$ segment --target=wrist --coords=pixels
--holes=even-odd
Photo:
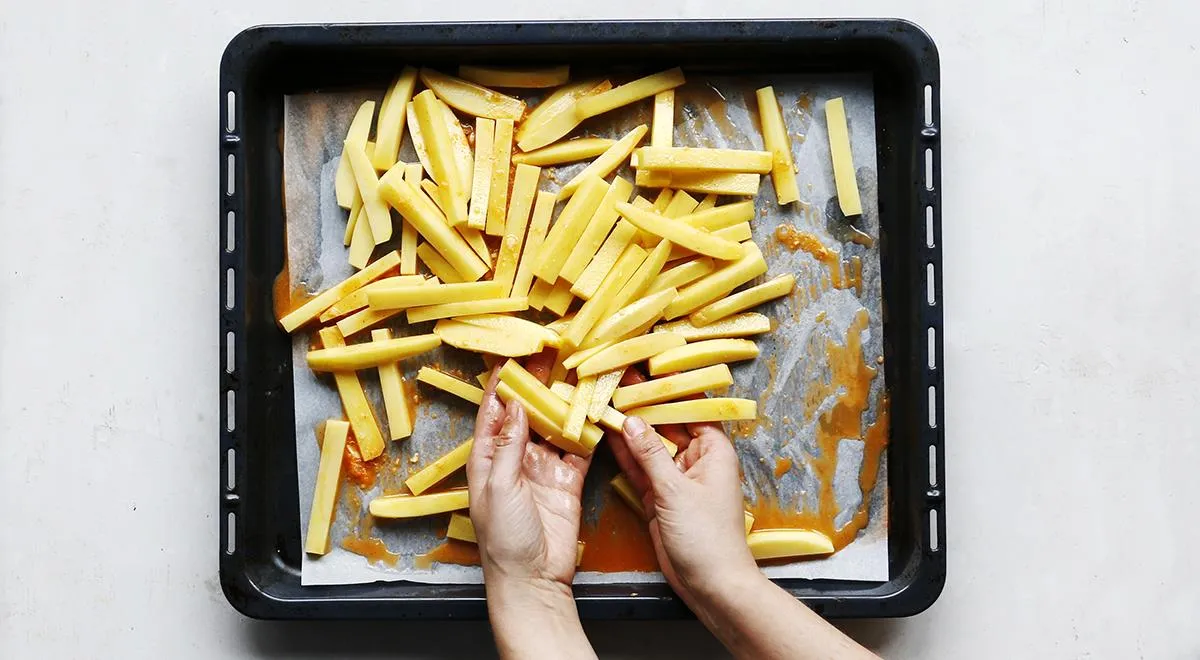
[[[746,594],[751,593],[771,583],[751,560],[751,563],[725,566],[707,576],[688,585],[688,590],[696,602],[689,604],[701,619],[717,616],[721,612],[737,607]]]
[[[573,651],[588,648],[570,586],[553,579],[520,577],[492,574],[485,569],[485,584],[489,617],[501,658],[541,657],[587,657],[587,653],[579,654]]]

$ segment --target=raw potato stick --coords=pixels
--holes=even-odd
[[[346,144],[344,152],[349,158],[363,206],[360,214],[365,213],[370,225],[373,242],[378,245],[390,239],[392,234],[392,219],[387,205],[380,195],[378,177],[362,145]]]
[[[296,309],[283,316],[279,322],[285,331],[291,332],[317,317],[328,308],[357,289],[381,277],[389,270],[398,266],[400,257],[397,252],[389,252],[357,273],[319,294]]]
[[[661,318],[662,312],[678,293],[672,288],[645,297],[611,314],[598,323],[588,335],[582,346],[588,347],[612,341],[618,341],[626,337],[636,329]]]
[[[756,358],[760,352],[756,344],[751,340],[730,338],[721,338],[699,341],[665,351],[651,358],[648,363],[649,373],[653,376],[702,368],[713,365]]]
[[[469,439],[457,447],[411,476],[405,481],[405,485],[415,495],[419,495],[466,465],[473,443],[473,439]]]
[[[418,238],[419,234],[414,226],[406,220],[402,220],[401,227],[401,247],[400,252],[401,258],[399,270],[402,275],[417,274],[417,256]],[[413,163],[404,165],[403,174],[404,180],[414,187],[419,186],[422,178],[422,167],[420,163]]]
[[[386,364],[393,364],[398,361],[434,349],[442,342],[436,335],[426,334],[371,342],[346,346],[335,346],[309,351],[306,357],[309,368],[318,372],[349,372],[376,367]]]
[[[600,426],[620,433],[626,416],[605,404],[601,406],[601,414],[597,420],[593,420]],[[551,391],[561,398],[567,401],[572,401],[576,391],[576,387],[561,381],[556,381],[550,386]]]
[[[576,106],[579,101],[612,89],[611,81],[606,80],[601,81],[589,81],[567,86],[552,94],[526,117],[517,133],[518,147],[523,151],[529,151],[549,145],[572,131],[583,120],[576,115]]]
[[[848,131],[848,127],[843,99],[839,97],[826,101],[825,110],[833,168],[839,204],[843,214],[847,216],[857,216],[863,214],[857,183]]]
[[[637,167],[642,170],[674,172],[749,172],[761,174],[770,172],[773,162],[773,157],[770,151],[758,151],[688,147],[659,147],[651,146],[637,149]]]
[[[651,139],[651,146],[660,147],[671,147],[673,139],[675,93],[673,89],[656,93],[654,100]]]
[[[552,421],[546,412],[521,395],[508,383],[500,382],[496,388],[497,395],[503,402],[516,401],[524,407],[527,413],[530,429],[561,450],[581,456],[587,456],[591,454],[591,450],[579,443],[573,442],[563,437],[561,425]]]
[[[484,391],[476,386],[461,380],[451,375],[426,366],[419,369],[417,376],[417,380],[459,397],[477,405],[481,405]]]
[[[305,551],[310,554],[323,555],[329,551],[330,545],[329,533],[334,517],[344,453],[348,436],[349,424],[341,420],[327,420],[325,424],[314,493],[305,543]]]
[[[465,509],[470,505],[467,488],[458,488],[443,492],[421,495],[388,495],[375,498],[369,502],[369,512],[373,517],[391,519],[421,517]]]
[[[698,209],[685,215],[677,217],[678,221],[695,228],[712,232],[746,222],[752,222],[755,218],[755,210],[754,203],[751,199],[702,210]]]
[[[512,162],[518,164],[526,164],[542,166],[560,165],[596,157],[603,153],[616,142],[612,139],[591,137],[593,138],[578,138],[558,143],[528,152],[517,153],[512,156]]]
[[[646,251],[635,245],[629,245],[608,274],[594,296],[584,303],[562,336],[564,345],[571,348],[580,346],[587,335],[596,324],[622,286],[644,260],[646,256]]]
[[[515,296],[530,296],[530,289],[533,277],[533,263],[539,257],[556,201],[555,194],[544,191],[538,191],[524,249],[521,254],[519,267],[516,273],[510,295]],[[536,308],[542,309],[540,303]]]
[[[414,93],[417,77],[417,69],[407,65],[390,85],[380,106],[379,116],[377,120],[375,146],[371,160],[377,170],[386,171],[396,164],[407,116],[406,108]]]
[[[509,204],[507,217],[502,224],[504,228],[504,233],[496,263],[493,281],[501,283],[505,295],[512,291],[527,226],[541,171],[539,167],[527,165],[516,165],[512,193]]]
[[[633,300],[650,295],[647,291],[652,280],[657,277],[673,251],[673,244],[663,241],[658,244],[647,256],[643,262],[614,298],[606,313],[615,313],[629,304]]]
[[[639,169],[635,177],[635,183],[640,187],[667,187],[708,194],[751,196],[757,195],[761,181],[761,176],[755,173],[701,172],[683,172],[671,173],[664,179],[654,180],[656,173],[649,170]]]
[[[501,331],[472,325],[449,319],[442,319],[435,325],[434,332],[447,344],[465,350],[493,355],[509,357],[527,356],[540,352],[544,347],[544,341],[537,337],[515,335]]]
[[[690,342],[722,338],[732,338],[743,337],[770,332],[773,328],[772,321],[767,317],[759,313],[749,312],[732,316],[709,325],[698,328],[692,325],[688,319],[658,325],[653,328],[652,332],[671,332],[684,336],[686,340]]]
[[[799,191],[790,141],[781,111],[772,86],[768,86],[756,90],[759,115],[765,148],[772,153],[772,164],[771,173],[778,203],[782,205],[791,203],[799,200]]]
[[[385,443],[372,410],[356,373],[352,371],[334,373],[334,378],[346,416],[353,431],[363,460],[369,461],[381,455],[385,448]],[[335,328],[321,328],[318,334],[325,349],[345,347],[343,335]]]
[[[463,65],[459,67],[459,77],[484,86],[533,89],[555,87],[567,83],[569,76],[569,65],[540,68],[505,68]]]
[[[714,261],[708,257],[701,257],[677,265],[660,273],[650,284],[646,293],[651,294],[669,288],[680,288],[716,270]]]
[[[765,273],[768,268],[758,247],[752,242],[744,243],[744,253],[740,259],[730,263],[709,275],[704,277],[683,289],[664,313],[665,319],[673,319],[687,314],[716,300],[732,291],[737,287]]]
[[[491,186],[486,225],[486,234],[498,237],[504,233],[505,215],[508,203],[510,175],[510,164],[513,135],[513,121],[509,119],[499,119],[496,124],[493,148]]]
[[[464,282],[462,278],[454,268],[428,243],[421,243],[416,249],[416,253],[420,260],[436,278],[447,284]]]
[[[793,290],[795,283],[795,277],[790,274],[784,274],[764,283],[742,291],[712,303],[700,309],[689,317],[693,325],[701,327],[768,301],[788,295]]]
[[[832,541],[822,533],[813,530],[791,529],[766,529],[749,532],[746,539],[752,555],[756,561],[826,554],[834,552]]]
[[[524,297],[512,297],[439,304],[407,309],[406,316],[409,323],[419,323],[425,321],[468,315],[491,313],[503,313],[524,311],[529,308],[528,299]]]
[[[692,395],[725,388],[733,384],[733,379],[729,367],[723,363],[699,369],[619,388],[614,393],[612,400],[613,407],[619,411],[683,398]]]
[[[440,189],[442,206],[452,227],[467,222],[467,211],[466,207],[467,195],[463,174],[455,157],[453,144],[444,113],[432,91],[427,90],[415,95],[413,102],[415,115],[433,170],[431,174]]]
[[[494,120],[481,117],[476,119],[475,136],[475,156],[471,188],[472,192],[468,214],[467,226],[477,230],[484,230],[488,219],[489,203],[489,196],[492,188],[493,162],[495,151],[493,146],[496,124]]]
[[[361,270],[368,265],[375,246],[375,242],[371,232],[370,225],[362,208],[362,202],[361,195],[356,194],[354,205],[351,210],[351,222],[353,226],[348,254],[348,263],[355,268]]]
[[[614,204],[628,200],[633,191],[633,184],[620,177],[615,177],[581,235],[572,248],[559,276],[571,283],[575,282],[592,259],[619,218]]]
[[[596,379],[594,376],[580,379],[570,399],[570,406],[564,426],[564,436],[570,440],[579,441],[584,425],[587,420],[587,412],[595,386]]]
[[[573,196],[567,203],[545,239],[533,271],[537,277],[549,283],[555,283],[573,247],[579,238],[609,187],[605,181],[598,177],[588,177],[580,188],[578,194]]]
[[[325,311],[319,317],[320,322],[325,323],[367,306],[367,293],[372,290],[397,286],[435,283],[434,280],[427,280],[421,275],[403,275],[383,278],[367,284],[344,297]]]
[[[597,353],[583,362],[575,369],[578,377],[585,377],[628,366],[648,359],[666,350],[685,345],[685,340],[678,335],[663,333],[653,333],[632,338],[615,344]],[[669,423],[667,422],[652,422],[647,419],[647,424]]]
[[[648,76],[617,87],[605,92],[581,99],[575,108],[575,116],[580,120],[586,119],[652,96],[660,92],[675,88],[685,83],[684,75],[678,67]]]
[[[717,259],[727,260],[738,259],[744,250],[738,243],[717,237],[707,232],[695,228],[685,223],[638,208],[630,204],[622,202],[616,205],[617,211],[627,220],[643,231],[650,233],[695,252],[707,255]]]
[[[631,243],[637,232],[636,227],[621,219],[591,261],[574,283],[571,290],[573,294],[586,300],[592,298],[622,254]]]
[[[558,193],[558,198],[562,200],[572,195],[588,178],[593,176],[602,178],[607,176],[619,167],[630,155],[638,144],[648,131],[648,127],[643,124],[636,127],[611,146],[595,160],[564,185]]]
[[[513,121],[520,120],[525,111],[525,103],[519,99],[514,98],[465,80],[444,74],[430,68],[422,68],[420,73],[422,82],[440,99],[453,108],[474,116]]]
[[[500,283],[485,281],[465,283],[426,285],[405,285],[368,291],[367,296],[369,306],[373,309],[397,309],[432,305],[437,304],[493,299],[502,297],[503,293]]]
[[[392,440],[398,440],[411,436],[413,429],[413,412],[410,408],[404,390],[403,379],[396,361],[378,365],[380,384],[388,423],[389,435]],[[372,341],[381,342],[392,339],[390,330],[384,329],[372,330]]]
[[[720,397],[673,402],[639,407],[625,411],[627,415],[640,417],[649,425],[748,420],[756,419],[757,414],[757,404],[755,400]]]
[[[384,197],[446,259],[465,280],[473,282],[479,279],[488,271],[488,267],[463,238],[446,224],[440,211],[430,200],[401,178],[392,176],[393,169],[381,180],[380,191]]]
[[[608,406],[613,394],[618,387],[625,370],[624,368],[619,368],[598,375],[592,400],[589,406],[588,415],[589,421],[598,422]]]
[[[338,205],[346,209],[350,209],[359,193],[349,159],[344,147],[335,176],[335,196]],[[367,143],[375,107],[375,101],[365,101],[359,107],[348,129],[345,141],[364,148]]]

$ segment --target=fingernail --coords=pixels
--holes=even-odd
[[[627,436],[639,436],[646,432],[648,426],[643,420],[635,416],[628,416],[624,422],[623,429]]]

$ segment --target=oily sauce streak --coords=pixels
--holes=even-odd
[[[387,547],[381,539],[374,537],[363,538],[359,537],[348,537],[343,539],[341,544],[344,549],[367,558],[371,564],[384,563],[395,567],[399,558],[398,554],[390,552]]]
[[[580,531],[580,540],[587,544],[579,570],[606,572],[639,571],[650,572],[659,570],[646,522],[609,490],[604,499],[599,517],[592,525],[585,522]]]
[[[774,475],[777,480],[793,468],[793,463],[792,459],[783,457],[777,457],[774,471]]]
[[[347,440],[346,451],[343,458],[342,472],[345,478],[358,486],[361,490],[370,490],[374,486],[377,474],[386,461],[386,454],[369,461],[363,459],[356,440],[352,432]]]
[[[776,240],[792,251],[803,250],[811,255],[829,268],[832,278],[832,284],[834,288],[844,288],[841,258],[839,253],[824,246],[814,234],[798,231],[794,226],[787,224],[781,224],[776,228],[775,235]]]
[[[456,540],[448,539],[429,552],[415,557],[414,562],[414,568],[426,570],[432,567],[434,563],[475,566],[480,565],[481,561],[478,548],[475,544]]]

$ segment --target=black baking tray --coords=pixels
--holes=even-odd
[[[227,46],[220,65],[220,396],[223,413],[220,434],[220,577],[228,601],[245,615],[261,618],[485,618],[483,586],[395,583],[302,587],[290,341],[273,318],[272,287],[285,255],[281,147],[282,106],[284,94],[354,85],[384,85],[403,64],[552,63],[658,70],[678,65],[696,72],[816,73],[869,72],[874,80],[885,351],[892,432],[888,454],[890,580],[884,583],[789,579],[778,583],[827,618],[910,616],[928,607],[939,596],[945,580],[945,555],[940,208],[939,63],[935,43],[917,25],[901,20],[771,20],[746,21],[393,24],[260,26],[241,32]],[[575,597],[584,618],[671,618],[691,615],[666,585],[576,585]]]

